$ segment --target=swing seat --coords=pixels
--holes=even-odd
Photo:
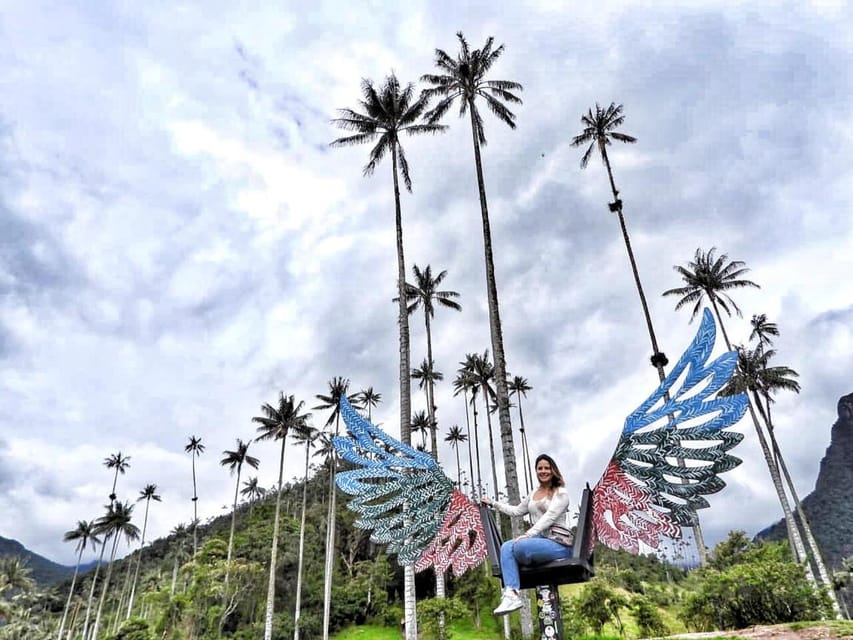
[[[556,585],[577,583],[589,581],[595,575],[594,566],[594,528],[592,514],[591,491],[587,483],[581,498],[577,529],[571,557],[534,566],[519,566],[521,589],[533,588],[542,585]],[[479,508],[484,527],[488,560],[493,576],[503,578],[500,563],[500,549],[503,542],[491,509],[481,504]]]

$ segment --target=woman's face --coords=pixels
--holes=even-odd
[[[550,484],[553,474],[550,463],[547,460],[543,459],[537,463],[536,468],[537,477],[541,484]]]

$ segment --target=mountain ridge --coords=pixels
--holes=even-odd
[[[31,570],[31,576],[39,586],[48,586],[70,578],[74,571],[74,566],[68,566],[57,563],[28,549],[20,541],[0,536],[0,556],[15,556],[21,558]],[[95,566],[96,560],[80,567],[81,572]]]

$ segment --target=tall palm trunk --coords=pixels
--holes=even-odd
[[[664,367],[667,362],[666,356],[660,351],[649,310],[647,300],[645,296],[622,209],[622,202],[618,195],[604,141],[599,140],[599,149],[606,168],[614,202],[609,205],[611,210],[617,214],[623,239],[643,312],[652,348],[653,355],[651,359],[652,365],[656,368],[661,384],[666,379],[666,373]],[[694,512],[694,524],[691,526],[701,567],[707,565],[707,552],[704,540],[704,536],[699,521],[698,514]],[[684,459],[677,457],[677,465],[682,468],[686,466]],[[670,399],[669,391],[664,391],[664,399],[667,403]],[[687,483],[688,479],[683,479],[682,483]]]
[[[405,267],[401,207],[397,168],[398,162],[396,140],[392,147],[392,167],[395,202],[395,219],[398,273],[397,292],[399,311],[399,335],[400,366],[399,370],[400,382],[400,429],[401,441],[407,445],[411,445],[410,417],[411,413],[410,354],[408,314],[406,302],[405,277]],[[404,568],[404,601],[405,635],[406,640],[417,640],[417,627],[414,567],[408,564]],[[322,640],[329,640],[326,632]]]
[[[487,386],[484,382],[482,386],[489,438],[489,446],[493,484],[494,482],[493,491],[494,498],[497,499],[500,492],[498,484],[496,465],[496,461],[493,438],[493,433],[491,421],[491,413],[488,398],[488,390]]]
[[[280,458],[280,466],[277,491],[272,544],[270,565],[265,616],[264,640],[272,640],[272,631],[274,606],[275,588],[275,578],[277,558],[280,524],[279,520],[281,505],[281,500],[283,480],[283,470],[285,454],[286,441],[286,437],[282,437],[282,442]]]
[[[142,532],[139,552],[134,573],[128,604],[126,619],[130,618],[133,606],[136,588],[141,564],[142,550],[144,546],[147,527],[147,522],[150,504],[150,498],[147,499]]]
[[[817,568],[821,584],[825,586],[832,603],[836,616],[840,616],[841,612],[832,581],[827,570],[819,547],[813,535],[811,527],[788,469],[778,444],[770,415],[769,404],[765,407],[758,393],[753,390],[753,395],[760,414],[766,426],[775,460],[783,475],[788,488],[794,501],[796,513],[799,518],[806,544],[811,552],[811,560]],[[811,564],[808,559],[806,563]]]
[[[490,333],[494,360],[497,400],[506,485],[509,502],[517,504],[520,500],[520,495],[515,456],[515,450],[510,415],[505,356],[492,248],[491,232],[477,128],[474,116],[475,111],[473,96],[468,99],[469,114],[471,121],[472,136],[482,219],[488,308],[489,306]],[[525,599],[521,613],[521,630],[524,637],[532,636],[533,631],[529,600]],[[522,518],[511,518],[511,529],[513,538],[522,532]],[[488,398],[484,397],[484,402],[488,410]]]
[[[170,595],[173,596],[175,592],[177,583],[177,579],[179,566],[179,555],[177,551],[175,553],[171,584]]]
[[[233,545],[236,522],[237,506],[239,491],[242,463],[237,464],[237,473],[234,498],[227,553],[225,582],[226,590],[224,597],[227,597],[227,587],[229,583],[230,572],[233,549]]]
[[[84,619],[84,623],[82,636],[82,640],[88,640],[89,622],[91,608],[94,598],[94,594],[101,565],[106,547],[108,537],[103,540],[100,553],[87,602],[86,613]]]
[[[133,564],[132,560],[127,563],[128,565],[124,572],[124,580],[119,599],[115,609],[115,613],[112,627],[112,633],[116,633],[122,620],[120,613],[124,607],[130,589]],[[117,581],[119,578],[117,574]]]
[[[461,488],[461,468],[459,452],[459,448],[460,444],[458,440],[454,444],[455,452],[457,463],[457,488]]]
[[[309,442],[306,441],[305,448],[306,448],[305,469],[303,484],[302,506],[300,526],[296,595],[294,619],[294,640],[299,640],[301,609],[302,577],[303,573],[305,534],[306,508],[307,502],[307,486],[309,466],[310,450]]]
[[[335,554],[336,500],[336,488],[335,483],[337,462],[336,461],[336,451],[332,449],[329,461],[330,468],[329,477],[329,503],[327,513],[327,523],[324,578],[324,607],[323,620],[324,640],[328,640],[329,633],[331,606],[331,593]],[[339,435],[339,413],[336,419],[335,436]]]
[[[426,385],[428,409],[428,418],[431,442],[431,455],[437,463],[438,461],[437,425],[435,417],[434,388],[434,380],[435,368],[432,353],[431,331],[430,316],[424,304],[425,327],[427,342],[427,360],[429,367],[429,375],[426,380]],[[436,597],[443,600],[446,596],[444,571],[435,571]],[[444,613],[439,613],[439,636],[443,637],[445,633],[445,620]]]
[[[473,420],[474,426],[474,438],[476,467],[476,494],[477,498],[482,497],[483,493],[479,446],[478,423],[478,414],[476,400],[476,393],[472,393],[472,397],[471,401],[472,405]]]
[[[194,451],[191,453],[192,457],[192,466],[193,488],[193,498],[192,498],[194,514],[193,523],[193,555],[195,556],[197,552],[197,528],[198,524],[197,507],[198,498],[197,495],[196,469],[195,464],[196,453]]]
[[[473,98],[471,98],[468,105],[471,119],[473,142],[483,229],[487,292],[489,312],[491,341],[494,359],[497,399],[502,447],[504,455],[504,465],[508,497],[511,503],[518,503],[520,498],[510,413],[506,371],[506,364],[498,299],[488,210],[479,143],[477,136]],[[521,532],[521,519],[512,518],[512,531],[514,536]]]
[[[533,484],[531,468],[531,464],[523,415],[522,404],[522,395],[520,391],[517,391],[516,394],[520,424],[520,431],[522,438],[522,460],[525,483],[526,493],[529,494],[533,488]]]
[[[783,486],[781,476],[756,414],[751,398],[747,395],[748,408],[775,491],[782,507],[792,553],[797,562],[806,562],[807,558],[803,542],[796,525],[788,499]],[[732,346],[726,331],[716,301],[716,297],[710,292],[709,296],[727,347],[731,352]],[[810,566],[806,566],[806,576],[812,583],[816,582],[815,578]]]
[[[429,313],[426,312],[426,306],[424,306],[425,323],[427,343],[427,359],[430,369],[430,375],[427,380],[428,415],[431,440],[431,449],[434,459],[438,462],[437,425],[435,415],[434,390],[434,380],[435,368],[432,355],[431,326]]]
[[[465,403],[466,423],[466,433],[468,446],[467,447],[469,462],[469,474],[470,472],[469,480],[472,488],[471,495],[474,495],[474,471],[471,447],[471,441],[470,422],[468,410],[467,389],[463,387],[463,399]]]
[[[119,532],[116,532],[113,538],[113,544],[111,550],[110,558],[102,587],[102,590],[96,615],[91,635],[91,640],[97,640],[103,608],[108,590],[115,556],[120,536]]]
[[[74,591],[84,548],[81,543],[71,585],[69,590],[69,594],[63,613],[57,635],[57,640],[61,640],[64,630]]]

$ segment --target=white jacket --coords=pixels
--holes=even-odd
[[[552,496],[537,501],[532,498],[536,490],[525,496],[519,504],[514,506],[507,503],[492,501],[492,505],[499,511],[511,516],[518,516],[529,515],[532,523],[531,527],[525,532],[527,536],[545,535],[553,524],[565,525],[565,515],[569,506],[569,496],[565,486],[555,489]]]

